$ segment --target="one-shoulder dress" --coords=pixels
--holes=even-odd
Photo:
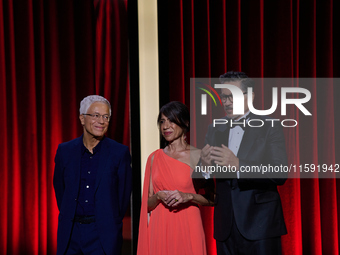
[[[178,190],[185,193],[196,193],[193,184],[191,177],[191,170],[190,166],[171,157],[165,154],[163,150],[159,149],[154,152],[149,156],[145,172],[140,220],[138,246],[137,254],[140,255],[198,255],[206,255],[206,248],[205,237],[199,207],[193,203],[186,203],[176,207],[168,207],[161,202],[153,211],[152,210],[148,220],[147,205],[150,177],[151,158],[154,155],[151,172],[152,172],[152,181],[154,193],[164,190]]]

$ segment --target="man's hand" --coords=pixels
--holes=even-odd
[[[215,163],[222,166],[235,166],[239,171],[239,160],[229,148],[222,144],[222,147],[209,147],[213,149],[211,149],[211,154],[210,158],[212,161],[213,159]]]
[[[201,152],[200,156],[202,165],[205,166],[212,165],[212,160],[213,160],[211,156],[211,154],[213,147],[208,144],[206,145],[205,145],[201,151]]]

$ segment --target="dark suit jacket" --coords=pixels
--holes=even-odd
[[[129,204],[131,191],[132,173],[130,165],[131,160],[128,147],[120,144],[113,140],[106,137],[102,142],[101,152],[96,180],[95,205],[95,223],[98,230],[101,244],[106,254],[120,254],[122,242],[122,220]],[[55,166],[53,184],[54,184],[55,194],[59,210],[57,242],[57,254],[64,254],[70,238],[73,222],[72,220],[75,216],[80,179],[81,148],[83,141],[81,137],[59,145],[55,158]]]
[[[219,241],[223,241],[227,239],[231,231],[233,216],[240,232],[244,237],[250,240],[258,240],[273,237],[277,237],[287,233],[284,221],[280,197],[277,189],[277,185],[283,185],[288,175],[284,173],[278,173],[274,175],[266,175],[240,172],[240,179],[218,178],[223,176],[216,176],[216,193],[214,215],[214,238]],[[240,167],[267,165],[275,166],[280,165],[287,165],[287,159],[285,147],[285,141],[280,122],[275,122],[273,127],[271,127],[271,121],[265,121],[266,117],[250,114],[249,119],[262,119],[265,123],[263,127],[252,127],[246,126],[245,132],[237,156],[239,159]],[[229,131],[229,122],[228,125],[216,125],[215,129],[211,124],[207,133],[205,143],[214,146],[228,145]],[[260,125],[254,121],[253,125]]]

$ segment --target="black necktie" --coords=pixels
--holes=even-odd
[[[246,124],[247,126],[246,119],[244,118],[240,118],[242,119],[236,120],[238,121],[230,120],[230,129],[232,129],[236,127],[237,126],[241,127],[244,131],[245,129]]]

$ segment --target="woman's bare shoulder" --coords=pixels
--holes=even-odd
[[[200,156],[201,150],[195,147],[190,145],[190,163],[191,167],[192,167],[196,166],[200,158]]]
[[[190,153],[196,154],[200,154],[201,150],[191,145],[190,146]]]

